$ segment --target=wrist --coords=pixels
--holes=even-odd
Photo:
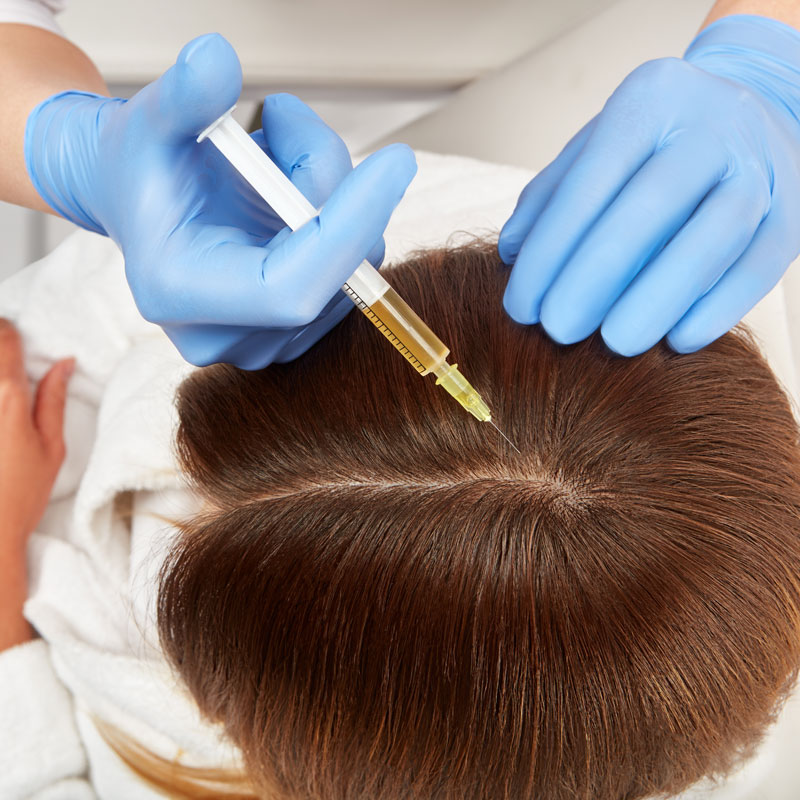
[[[37,105],[27,118],[24,141],[25,165],[33,185],[44,201],[58,214],[83,228],[106,235],[106,230],[95,214],[90,182],[97,169],[97,130],[104,106],[115,101],[103,96],[81,91],[70,90],[53,95]]]
[[[34,637],[33,629],[24,616],[23,609],[28,593],[26,544],[20,544],[18,538],[10,539],[0,537],[0,611],[0,651],[30,640]]]
[[[740,14],[720,18],[701,31],[687,48],[684,59],[708,72],[746,85],[768,100],[795,123],[800,123],[800,31],[787,24],[771,18],[752,15]]]
[[[24,615],[23,609],[27,594],[19,598],[15,598],[11,604],[0,607],[0,652],[36,638],[33,628]]]
[[[19,617],[6,623],[0,617],[0,653],[18,645],[31,641],[36,637],[33,628],[27,620],[20,613]]]

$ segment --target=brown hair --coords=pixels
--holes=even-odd
[[[706,775],[723,774],[755,747],[793,682],[800,658],[800,456],[798,430],[786,397],[748,334],[735,330],[696,354],[678,355],[661,345],[632,360],[610,354],[598,336],[567,348],[555,344],[537,327],[515,325],[500,308],[506,272],[490,245],[425,253],[391,271],[390,282],[441,336],[521,454],[403,362],[357,313],[298,361],[251,373],[220,364],[194,373],[180,388],[178,450],[183,465],[208,510],[187,524],[162,569],[158,608],[161,645],[208,719],[220,720],[240,750],[258,796],[296,800],[623,800],[679,791]]]

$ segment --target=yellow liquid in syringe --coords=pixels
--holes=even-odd
[[[359,306],[363,312],[384,335],[404,356],[420,374],[425,375],[447,359],[449,350],[397,293],[394,289],[389,288],[381,298],[373,302],[371,306]]]
[[[474,389],[457,370],[457,365],[448,365],[446,360],[449,350],[384,280],[366,260],[356,270],[342,288],[348,296],[422,375],[432,372],[437,376],[437,385],[441,385],[466,409],[481,421],[492,421],[489,409]],[[241,126],[231,118],[232,108],[198,136],[198,143],[208,137],[220,152],[292,230],[296,230],[318,214],[317,210],[291,181],[258,146]],[[366,301],[358,293],[366,292]]]
[[[446,360],[450,350],[443,343],[391,287],[378,299],[367,305],[348,287],[343,287],[357,306],[422,376],[432,372],[437,376],[437,383],[447,391],[468,411],[481,421],[491,421],[490,409],[477,392],[459,372],[456,365],[449,365]]]

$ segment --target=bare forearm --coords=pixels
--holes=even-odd
[[[30,181],[24,163],[23,146],[25,126],[29,114],[38,103],[57,92],[72,89],[108,94],[105,83],[94,65],[81,50],[64,38],[45,30],[32,26],[12,24],[0,24],[0,106],[3,110],[3,124],[0,131],[0,200],[43,210],[49,210],[37,193]]]
[[[749,14],[767,17],[783,22],[796,28],[800,29],[800,0],[717,0],[703,24],[703,28],[722,17],[737,14]]]
[[[16,645],[21,644],[34,638],[34,631],[23,615],[23,606],[28,593],[26,558],[24,549],[9,547],[5,543],[20,537],[10,537],[0,534],[0,605],[0,652]]]

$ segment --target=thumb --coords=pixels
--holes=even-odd
[[[156,81],[145,88],[132,102],[138,101],[145,105],[149,124],[165,141],[178,142],[195,137],[234,105],[238,99],[242,89],[242,74],[240,62],[233,48],[227,40],[219,34],[213,33],[198,37],[183,47],[175,64]]]
[[[34,404],[34,421],[46,452],[59,466],[64,456],[65,445],[63,435],[64,413],[68,381],[74,369],[75,359],[66,359],[53,366],[39,383]]]

